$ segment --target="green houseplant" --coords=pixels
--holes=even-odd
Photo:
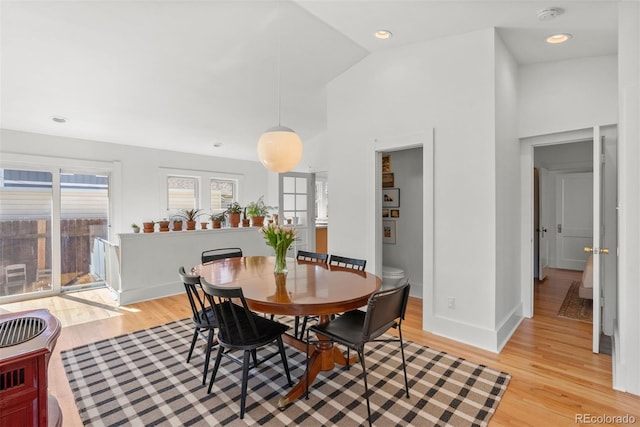
[[[140,232],[140,228],[136,223],[132,223],[134,224],[131,224],[132,229],[134,233],[138,233]]]
[[[221,213],[214,213],[210,214],[210,218],[212,223],[212,228],[217,229],[221,228],[223,224],[224,224],[226,219],[225,215],[225,211]]]
[[[193,209],[184,209],[180,210],[177,215],[180,219],[181,218],[186,221],[187,225],[187,230],[195,230],[197,218],[202,215],[201,209],[191,208]]]
[[[227,208],[226,212],[229,222],[230,226],[234,228],[238,227],[240,223],[240,214],[242,213],[243,209],[238,202],[234,202]]]
[[[247,214],[251,219],[253,223],[253,226],[259,227],[263,226],[265,216],[269,215],[269,210],[274,209],[274,207],[266,205],[263,200],[264,196],[260,196],[258,200],[254,202],[250,202],[247,206]]]
[[[181,218],[175,218],[174,216],[173,221],[173,231],[182,231],[182,227],[183,221]]]

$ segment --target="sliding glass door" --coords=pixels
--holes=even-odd
[[[81,171],[42,170],[42,169],[23,167],[0,167],[0,301],[8,301],[92,286],[103,286],[105,275],[104,244],[109,238],[109,173],[88,173]]]
[[[103,241],[108,241],[109,199],[109,176],[103,175],[68,172],[62,172],[60,178],[60,247],[61,259],[60,282],[62,292],[66,291],[94,286],[104,285],[105,270]]]
[[[0,297],[12,296],[52,290],[52,229],[51,225],[53,189],[53,174],[47,171],[12,169],[0,169]]]

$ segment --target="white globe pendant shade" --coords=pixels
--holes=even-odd
[[[290,171],[300,162],[303,152],[303,146],[299,137],[292,129],[281,126],[276,126],[265,131],[259,139],[257,147],[258,155],[261,162],[266,168],[274,172],[278,173]]]

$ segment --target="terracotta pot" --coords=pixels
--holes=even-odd
[[[159,221],[159,231],[162,232],[167,232],[169,231],[169,227],[170,221]]]
[[[242,222],[242,226],[245,227],[249,227],[250,225],[250,219],[243,219]]]
[[[218,220],[212,220],[212,228],[217,229],[221,228],[221,222]]]
[[[201,222],[201,229],[203,229],[203,230],[208,228],[208,222]]]
[[[240,222],[240,213],[229,213],[228,216],[230,227],[236,228],[239,226]]]
[[[196,221],[187,221],[187,230],[195,230],[196,226]]]
[[[264,216],[255,216],[253,217],[252,218],[252,223],[254,227],[262,227],[264,223]]]
[[[143,222],[143,229],[144,233],[153,233],[154,231],[155,223],[153,222]]]
[[[181,221],[179,222],[173,222],[173,231],[182,231],[182,223]]]

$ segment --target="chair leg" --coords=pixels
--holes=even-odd
[[[190,348],[187,359],[187,363],[189,363],[191,357],[198,337],[198,329],[197,327],[194,331],[194,332]]]
[[[305,400],[309,400],[309,359],[310,361],[309,352],[309,332],[307,329],[306,334],[306,350],[305,355],[306,359],[305,380]]]
[[[254,364],[253,366],[254,368],[258,366],[257,355],[257,351],[258,350],[254,349],[250,351],[253,359]]]
[[[208,371],[208,368],[210,360],[210,356],[211,350],[213,346],[214,335],[214,330],[210,328],[209,333],[207,339],[206,351],[203,378],[202,384],[205,385],[206,383],[206,379]]]
[[[300,322],[300,318],[299,316],[295,316],[294,321],[294,335],[297,339],[298,337],[302,338],[302,334],[299,335],[298,331],[299,331]]]
[[[406,393],[407,398],[409,398],[409,391],[407,375],[405,359],[405,356],[403,347],[403,343],[401,327],[400,324],[398,328],[399,334],[400,345],[402,357],[402,363],[404,374],[405,381]]]
[[[289,387],[290,386],[294,385],[291,379],[286,355],[281,335],[277,338],[277,342],[282,361],[285,371]]]
[[[370,409],[369,394],[367,380],[367,376],[364,357],[364,348],[360,348],[362,349],[358,349],[358,355],[360,359],[363,371],[364,384],[365,388],[365,394],[367,406],[368,420],[369,426],[371,427],[371,416]]]
[[[246,398],[247,390],[248,377],[250,352],[249,350],[245,350],[243,360],[243,372],[241,392],[241,406],[240,419],[243,419],[245,411]]]
[[[345,366],[346,368],[346,370],[350,370],[350,349],[351,348],[347,347],[347,355],[346,359],[347,361]]]
[[[222,346],[219,346],[218,353],[217,353],[212,374],[208,388],[208,393],[210,393],[219,367],[224,350]]]
[[[301,340],[304,336],[305,331],[306,329],[308,318],[308,316],[304,316],[299,336]]]

